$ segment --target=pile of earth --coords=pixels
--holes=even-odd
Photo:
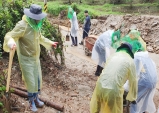
[[[141,36],[146,43],[147,45],[147,50],[154,53],[159,54],[159,38],[158,34],[159,28],[159,18],[158,16],[140,15],[140,16],[128,14],[123,16],[116,15],[112,15],[102,16],[97,19],[92,19],[91,21],[92,25],[91,27],[90,34],[95,35],[99,35],[112,27],[112,26],[117,27],[121,26],[121,35],[124,36],[128,33],[130,29],[137,29],[141,34]]]
[[[159,28],[159,18],[158,16],[142,15],[134,15],[129,14],[125,15],[113,15],[101,16],[96,19],[91,19],[91,29],[89,33],[91,35],[99,35],[107,30],[112,28],[113,27],[120,27],[121,25],[120,31],[121,29],[121,35],[124,36],[129,32],[131,28],[134,29],[138,29],[138,30],[141,34],[141,36],[146,43],[147,45],[147,50],[150,52],[154,53],[159,54],[159,38],[158,34]],[[70,27],[70,25],[69,20],[64,17],[66,16],[60,16],[64,14],[62,13],[57,17],[53,17],[49,16],[49,19],[52,24],[57,24],[63,26]],[[79,24],[79,26],[82,26],[82,24]]]

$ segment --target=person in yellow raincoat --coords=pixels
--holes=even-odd
[[[16,48],[20,66],[25,84],[28,92],[28,96],[30,104],[30,109],[33,111],[37,111],[37,108],[35,107],[41,107],[45,104],[43,102],[39,100],[38,96],[38,92],[40,91],[42,83],[42,76],[40,62],[39,58],[40,54],[40,44],[44,46],[47,49],[51,49],[53,45],[55,48],[58,42],[55,42],[51,41],[43,36],[41,33],[41,29],[43,21],[47,14],[42,12],[42,10],[41,6],[34,4],[33,3],[30,7],[30,9],[24,9],[24,14],[25,14],[22,19],[22,20],[17,23],[13,30],[9,32],[5,35],[3,47],[4,51],[9,52],[11,49]]]
[[[137,82],[135,66],[133,59],[134,58],[134,54],[132,51],[132,50],[138,48],[132,46],[138,46],[137,42],[138,43],[140,44],[139,42],[135,41],[136,42],[132,42],[132,44],[126,43],[121,44],[121,46],[117,48],[117,52],[110,56],[101,74],[96,83],[96,86],[93,93],[90,104],[90,113],[123,113],[123,96],[124,90],[123,86],[127,79],[128,81],[129,79],[129,85],[130,87],[129,92],[126,99],[130,101],[132,101],[136,100],[137,94]]]
[[[121,38],[121,43],[127,42],[136,41],[140,42],[140,43],[142,46],[143,51],[146,51],[146,44],[142,38],[141,39],[140,32],[137,30],[134,29],[130,30],[130,31],[125,37]]]

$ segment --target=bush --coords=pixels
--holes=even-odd
[[[45,21],[43,26],[46,26],[42,28],[42,34],[49,39],[53,41],[58,42],[57,48],[55,49],[53,49],[53,51],[55,55],[56,60],[58,60],[57,57],[59,53],[60,57],[60,61],[61,65],[65,65],[65,62],[63,48],[63,43],[62,36],[58,28],[51,25],[49,21],[47,20]],[[46,52],[44,51],[42,51],[41,54],[46,55]]]
[[[85,16],[84,15],[84,10],[82,11],[78,14],[77,15],[78,20],[80,23],[84,23]],[[89,11],[89,15],[91,19],[93,19],[97,18],[97,14],[91,11]]]
[[[9,31],[13,29],[17,22],[21,20],[22,16],[24,15],[23,11],[23,7],[29,7],[30,3],[27,3],[27,0],[26,1],[24,0],[15,0],[14,4],[13,2],[8,2],[7,0],[3,0],[3,9],[5,10],[0,10],[0,25],[1,23],[0,30],[0,46],[1,44],[0,48],[1,52],[0,50],[1,53],[3,49],[2,48],[3,45],[4,39],[5,34]],[[52,26],[51,25],[47,20],[47,18],[45,22],[44,21],[43,30],[44,36],[50,39],[52,39],[52,37],[54,37],[54,41],[61,41],[59,35],[59,32],[57,32],[57,28],[56,28]],[[51,7],[52,10],[49,11],[51,11],[55,14],[53,15],[58,15],[60,12],[61,11],[67,8],[67,6],[61,5],[57,6],[56,5],[56,9],[55,7]],[[57,55],[58,53],[63,55],[63,51],[61,50],[63,50],[62,46],[59,45],[64,45],[60,42],[58,47],[57,48],[57,49],[53,51],[57,54],[54,55]],[[45,55],[46,55],[46,53],[45,53],[40,56]],[[64,65],[64,61],[62,61],[63,63]],[[44,51],[46,50],[44,49],[43,49]],[[26,2],[26,6],[25,4]]]
[[[13,29],[17,22],[21,20],[23,13],[23,1],[21,0],[17,0],[13,3],[14,2],[10,2],[7,0],[3,0],[2,2],[2,6],[3,10],[0,10],[0,25],[1,23],[0,30],[0,42],[2,46],[1,46],[0,51],[1,52],[3,51],[2,47],[3,46],[4,38],[5,34],[9,31]],[[27,7],[29,6],[24,6]]]
[[[48,13],[49,13],[55,16],[58,16],[61,11],[66,10],[67,10],[68,7],[65,5],[54,5],[49,7],[48,8]]]
[[[76,3],[72,3],[71,6],[74,11],[78,14],[80,11]]]

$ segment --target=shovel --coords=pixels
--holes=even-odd
[[[8,74],[7,79],[6,92],[10,91],[9,90],[10,78],[11,74],[11,70],[13,59],[13,58],[15,51],[15,46],[14,48],[10,50],[9,57],[9,61]]]

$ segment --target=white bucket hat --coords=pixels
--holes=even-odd
[[[24,10],[24,14],[29,17],[36,20],[40,20],[46,17],[47,15],[47,14],[42,12],[42,9],[40,5],[32,4],[30,7],[30,9],[26,8]]]

